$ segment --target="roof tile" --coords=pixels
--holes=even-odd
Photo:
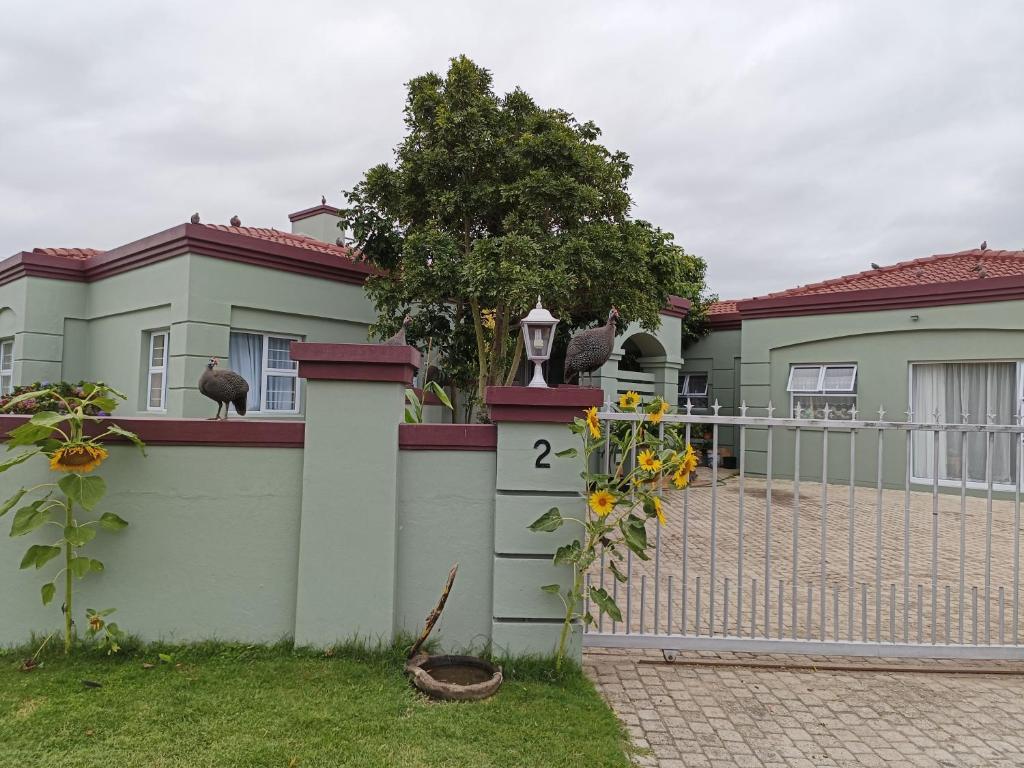
[[[34,248],[33,251],[35,253],[66,258],[76,260],[87,260],[103,253],[103,251],[89,248]]]

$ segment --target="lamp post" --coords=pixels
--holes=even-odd
[[[544,378],[541,365],[550,358],[554,335],[554,330],[559,321],[546,309],[542,307],[539,295],[536,307],[529,312],[521,321],[525,350],[528,358],[534,365],[533,377],[527,387],[547,388],[547,384]]]

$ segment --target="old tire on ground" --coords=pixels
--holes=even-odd
[[[483,699],[495,694],[504,679],[500,667],[478,657],[457,655],[418,655],[407,663],[405,668],[414,686],[432,698],[451,701],[467,701]]]

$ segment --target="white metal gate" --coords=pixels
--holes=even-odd
[[[950,424],[907,421],[860,420],[855,410],[850,420],[774,418],[770,404],[764,416],[750,415],[745,405],[738,416],[719,416],[717,402],[711,415],[687,413],[665,415],[659,428],[685,428],[687,443],[708,430],[711,454],[718,456],[720,430],[733,427],[739,473],[721,485],[718,465],[700,470],[710,482],[693,484],[682,491],[662,490],[669,523],[648,532],[655,540],[653,557],[647,563],[629,553],[623,585],[606,573],[603,556],[586,581],[607,588],[624,613],[621,623],[603,615],[585,631],[584,645],[661,649],[666,652],[692,649],[840,655],[982,658],[1024,658],[1019,616],[1020,578],[1021,417],[1015,425],[962,423]],[[941,479],[940,458],[956,454],[959,446],[959,480]],[[968,441],[984,461],[983,483],[970,482]],[[599,415],[603,422],[642,422],[643,413],[619,413],[606,406]],[[993,476],[993,456],[1010,465],[1010,483],[997,483]],[[924,459],[932,466],[927,484],[913,475]],[[756,454],[762,466],[755,476],[747,466]],[[836,482],[837,467],[846,468],[844,478]],[[891,480],[902,469],[902,483]]]

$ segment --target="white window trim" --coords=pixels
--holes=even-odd
[[[269,368],[269,338],[284,339],[291,341],[299,341],[298,337],[283,334],[271,333],[263,333],[261,372],[261,401],[259,413],[268,415],[293,414],[299,414],[301,403],[300,382],[298,378],[297,363],[290,369]],[[268,382],[270,376],[290,377],[295,379],[295,407],[291,409],[267,409],[267,399],[269,392]]]
[[[907,382],[908,388],[908,409],[914,413],[913,392],[913,368],[917,365],[929,365],[945,363],[977,364],[1000,363],[1014,363],[1016,367],[1016,383],[1018,411],[1024,412],[1024,360],[1014,359],[956,359],[952,360],[931,360],[910,362]],[[971,490],[987,490],[988,483],[968,480],[966,486],[961,480],[939,479],[937,483],[938,487],[957,488],[965,487]],[[930,478],[922,478],[911,475],[909,482],[913,485],[932,487],[937,484]],[[1006,492],[1014,492],[1017,484],[993,483],[992,485],[993,491]],[[922,421],[915,412],[915,421]],[[1024,450],[1023,443],[1018,450]]]
[[[684,374],[683,387],[683,394],[690,396],[703,397],[708,397],[709,377],[708,373],[698,372]],[[689,384],[692,377],[704,377],[704,388],[702,392],[693,392],[689,391]]]
[[[146,390],[146,411],[153,412],[165,413],[167,401],[167,373],[169,353],[169,331],[165,330],[149,331],[149,339],[147,363]],[[161,401],[159,406],[153,406],[150,401],[152,389],[151,382],[154,373],[162,373]],[[155,340],[159,337],[163,337],[163,353],[161,365],[153,366],[153,355]]]
[[[682,374],[681,389],[681,397],[684,399],[679,403],[679,407],[685,407],[685,403],[689,400],[692,404],[692,409],[696,411],[701,411],[710,410],[711,406],[709,397],[710,377],[710,373],[702,372],[695,372]],[[705,385],[703,393],[688,392],[689,382],[692,376],[704,377],[705,381]],[[703,406],[693,401],[700,401],[704,401]]]
[[[790,417],[794,417],[796,404],[800,396],[826,397],[833,395],[844,398],[853,398],[855,409],[859,400],[857,389],[859,370],[857,363],[798,363],[791,364],[786,390],[790,396]],[[824,382],[827,368],[853,368],[853,373],[849,388],[840,388],[824,389]],[[815,389],[793,390],[793,375],[797,368],[801,369],[818,368],[818,374],[817,383]],[[844,419],[836,419],[841,422]]]
[[[0,386],[0,395],[5,395],[12,391],[14,387],[13,375],[14,353],[14,339],[11,337],[0,339],[0,366],[2,366],[3,353],[3,349],[9,345],[10,347],[10,368],[4,368],[0,367],[0,382],[7,376],[10,380],[9,388],[5,390]]]

